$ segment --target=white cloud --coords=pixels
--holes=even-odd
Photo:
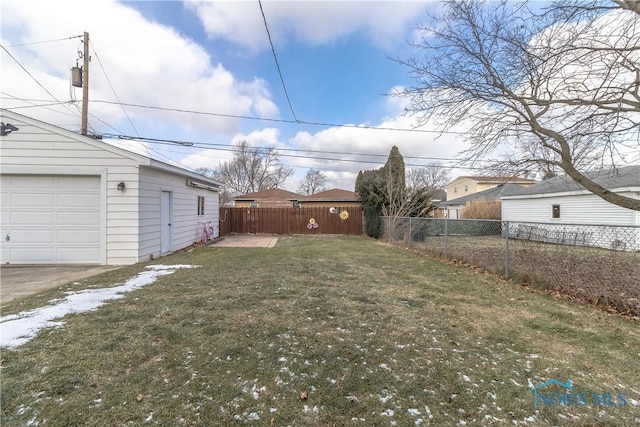
[[[278,109],[271,99],[267,83],[257,78],[247,82],[239,80],[221,64],[214,64],[204,48],[170,28],[148,20],[138,12],[121,3],[110,0],[92,1],[52,1],[9,0],[2,3],[3,46],[81,35],[86,30],[91,39],[90,88],[89,99],[117,101],[101,67],[102,65],[122,102],[232,115],[254,115],[262,117],[278,117]],[[82,50],[81,38],[64,41],[7,48],[29,72],[59,100],[64,101],[70,98],[69,70],[76,62],[78,50]],[[237,119],[207,115],[186,114],[125,107],[135,126],[151,129],[157,134],[178,128],[184,131],[236,132],[239,128]],[[3,76],[0,90],[20,98],[51,99],[6,53],[1,52]],[[134,133],[119,106],[91,102],[89,111],[109,124],[118,124],[127,135]],[[41,108],[22,110],[27,114],[57,124],[78,123],[79,115],[74,107],[75,117],[68,117]],[[104,131],[115,132],[91,117],[89,123]],[[17,105],[14,101],[4,100],[3,106]],[[81,90],[76,88],[76,98],[81,99]]]
[[[426,3],[416,1],[405,2],[389,1],[335,1],[331,2],[311,1],[263,1],[263,8],[272,38],[276,44],[282,43],[293,35],[298,41],[312,45],[322,45],[332,43],[344,37],[359,32],[364,34],[373,44],[387,48],[399,39],[403,44],[405,40],[397,36],[403,34],[406,25],[415,25],[416,17],[426,10]],[[185,4],[197,14],[210,38],[222,38],[258,50],[269,48],[268,40],[258,2],[189,2]]]

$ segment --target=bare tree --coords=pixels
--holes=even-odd
[[[239,194],[244,194],[269,189],[276,188],[285,182],[293,173],[293,169],[289,167],[282,165],[279,160],[277,151],[273,148],[263,148],[250,146],[246,141],[242,141],[234,147],[233,156],[231,160],[221,163],[219,171],[219,178],[232,193]]]
[[[319,170],[312,168],[310,168],[305,176],[301,181],[298,188],[298,192],[304,195],[310,195],[325,190],[328,180],[325,174]]]
[[[421,188],[425,189],[429,194],[429,198],[437,198],[442,199],[446,194],[444,190],[449,181],[448,171],[439,163],[434,163],[421,167],[414,167],[406,170],[406,184],[408,189]]]
[[[557,2],[541,14],[524,2],[488,2],[449,0],[444,5],[441,15],[431,17],[431,24],[420,28],[422,37],[414,46],[425,56],[398,61],[408,67],[417,84],[398,93],[411,99],[408,113],[415,114],[422,123],[438,123],[446,130],[465,124],[471,125],[467,137],[471,147],[466,154],[473,160],[482,160],[498,149],[508,150],[505,160],[516,173],[543,165],[542,170],[553,171],[559,168],[589,191],[609,202],[629,209],[640,210],[640,201],[611,192],[589,179],[585,174],[590,168],[611,166],[640,147],[640,2],[629,0]]]

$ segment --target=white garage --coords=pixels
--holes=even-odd
[[[115,147],[102,141],[75,133],[10,111],[0,110],[3,128],[12,130],[0,136],[0,242],[2,246],[0,256],[2,264],[93,264],[114,265],[129,264],[161,256],[188,246],[199,240],[203,223],[211,221],[218,233],[219,201],[219,183],[184,169]]]

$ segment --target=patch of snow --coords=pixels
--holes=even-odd
[[[418,409],[414,408],[409,408],[408,411],[409,414],[413,416],[417,416],[421,415]]]
[[[380,396],[380,402],[384,404],[385,403],[390,399],[391,399],[392,396],[388,395],[386,396]]]
[[[247,417],[248,420],[258,420],[260,419],[259,414],[255,412],[252,412],[248,414]]]
[[[425,406],[425,413],[429,419],[433,419],[433,415],[432,415],[430,410],[428,406]]]
[[[523,386],[517,382],[513,379],[510,379],[513,384],[520,387]]]
[[[263,387],[257,388],[254,384],[252,387],[251,393],[254,400],[257,400],[259,398],[260,394],[264,393],[266,390],[266,386],[261,386]]]
[[[381,413],[381,416],[393,417],[395,413],[392,409],[387,409]]]
[[[15,348],[27,342],[33,338],[44,328],[60,326],[64,323],[53,321],[73,313],[81,313],[97,309],[109,300],[123,298],[126,293],[141,288],[154,282],[159,276],[172,274],[179,268],[195,268],[199,266],[187,265],[158,265],[146,266],[148,270],[140,273],[135,277],[128,280],[123,284],[108,288],[88,289],[75,292],[68,292],[66,297],[58,301],[54,304],[17,314],[0,317],[0,347]]]

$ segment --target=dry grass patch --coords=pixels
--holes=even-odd
[[[632,426],[640,422],[640,380],[638,323],[570,302],[530,292],[522,288],[461,267],[447,265],[403,249],[364,238],[315,238],[282,238],[274,249],[204,248],[159,260],[167,264],[198,264],[200,269],[180,270],[89,313],[65,317],[65,328],[45,331],[17,350],[3,351],[2,380],[2,425],[202,425],[367,425],[591,425]],[[609,391],[626,394],[628,404],[623,407],[574,406],[534,408],[531,387],[552,378],[571,379],[580,391]],[[108,280],[98,276],[94,284],[106,285]],[[126,270],[133,275],[141,265]],[[7,307],[15,313],[20,305]]]

